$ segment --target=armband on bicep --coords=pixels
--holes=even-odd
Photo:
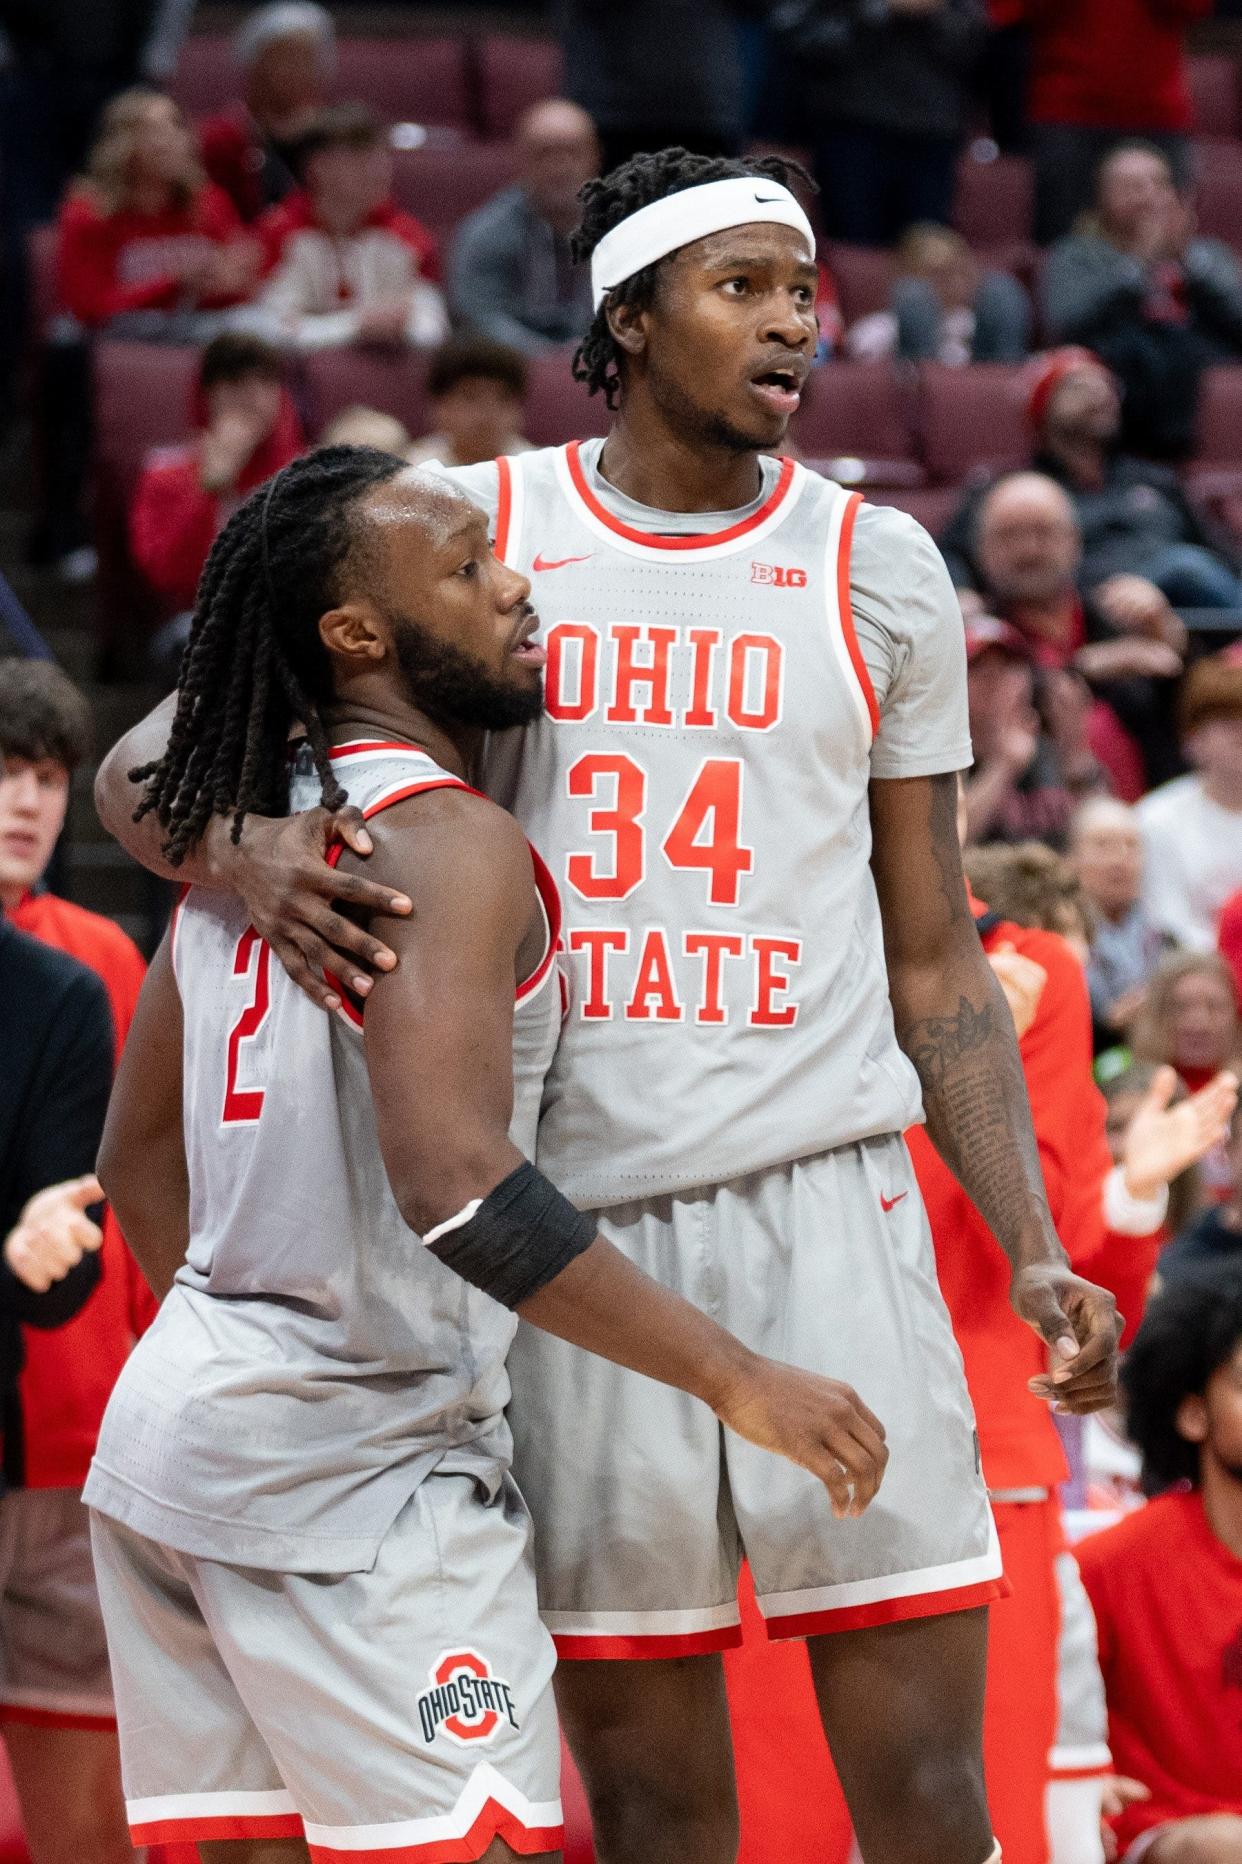
[[[536,1167],[525,1160],[484,1198],[472,1200],[462,1211],[425,1233],[423,1243],[446,1266],[504,1306],[514,1309],[552,1281],[574,1258],[588,1250],[596,1234],[593,1222],[579,1212]]]

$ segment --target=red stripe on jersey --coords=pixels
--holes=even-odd
[[[157,1819],[129,1825],[131,1840],[136,1850],[148,1845],[290,1838],[302,1838],[304,1829],[301,1815],[291,1813],[264,1815],[222,1815]]]
[[[391,752],[407,754],[418,751],[419,747],[407,741],[352,741],[330,749],[329,758],[333,760],[353,755],[376,754],[383,752]]]
[[[859,646],[852,614],[850,575],[852,537],[857,510],[862,501],[861,494],[852,494],[849,499],[842,521],[838,550],[838,598],[839,612],[847,650],[866,703],[873,737],[878,732],[880,721],[879,709],[871,679]]]
[[[555,879],[533,844],[529,844],[536,886],[542,901],[548,924],[548,944],[543,957],[532,975],[517,987],[516,1000],[520,1002],[534,993],[546,976],[555,959],[562,933],[562,905]]]
[[[496,461],[498,476],[498,499],[495,536],[493,546],[494,555],[502,562],[506,561],[510,540],[512,504],[512,469],[508,458],[501,456]]]
[[[577,494],[595,518],[609,529],[631,541],[656,549],[674,551],[704,549],[732,541],[749,533],[771,516],[785,499],[793,479],[794,462],[787,458],[782,460],[780,473],[772,492],[760,507],[748,517],[722,530],[694,536],[664,536],[644,531],[626,524],[608,511],[591,490],[580,460],[580,442],[574,441],[566,448],[566,456],[571,480]]]
[[[612,1636],[574,1635],[552,1635],[560,1660],[642,1660],[705,1654],[739,1647],[743,1640],[740,1623],[695,1633]]]
[[[819,1634],[861,1629],[964,1611],[1009,1597],[1011,1589],[1007,1581],[999,1578],[957,1588],[878,1601],[863,1605],[781,1616],[764,1617],[768,1639],[801,1638]]]
[[[564,1838],[564,1826],[527,1827],[497,1801],[490,1798],[467,1833],[459,1838],[440,1839],[421,1844],[399,1844],[384,1848],[344,1849],[308,1840],[308,1846],[313,1864],[475,1864],[499,1837],[519,1856],[533,1856],[560,1851]]]

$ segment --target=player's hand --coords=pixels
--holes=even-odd
[[[875,1496],[882,1481],[889,1454],[882,1424],[848,1385],[760,1357],[715,1408],[723,1424],[748,1441],[787,1458],[814,1473],[828,1488],[834,1514],[839,1518],[860,1516]]]
[[[368,995],[376,974],[394,969],[397,961],[392,950],[338,909],[343,905],[363,914],[406,915],[412,910],[409,898],[395,890],[328,866],[327,853],[338,840],[362,858],[372,853],[373,844],[360,810],[348,805],[332,813],[322,806],[287,818],[246,817],[239,845],[233,846],[223,817],[212,845],[213,859],[227,861],[230,883],[245,904],[253,926],[269,944],[293,982],[326,1011],[341,1009],[341,995],[325,980],[325,970],[340,978],[359,998]]]
[[[103,1187],[92,1173],[82,1177],[49,1186],[28,1201],[3,1246],[4,1259],[15,1277],[35,1293],[43,1294],[62,1279],[88,1254],[98,1250],[102,1242],[102,1230],[85,1214],[88,1206],[104,1201]]]
[[[1060,1411],[1080,1415],[1112,1406],[1117,1397],[1117,1345],[1123,1323],[1111,1293],[1078,1276],[1064,1263],[1036,1263],[1016,1271],[1011,1286],[1011,1302],[1015,1312],[1043,1338],[1049,1348],[1050,1372],[1028,1381],[1028,1389],[1036,1396],[1052,1400]]]
[[[1133,1198],[1148,1199],[1227,1138],[1238,1095],[1238,1077],[1226,1071],[1219,1072],[1198,1092],[1170,1106],[1179,1081],[1173,1067],[1160,1067],[1127,1128],[1121,1145],[1125,1187]]]

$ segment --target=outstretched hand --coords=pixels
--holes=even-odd
[[[1170,1105],[1179,1083],[1173,1067],[1160,1067],[1125,1131],[1122,1147],[1122,1162],[1126,1189],[1133,1198],[1148,1199],[1226,1139],[1238,1096],[1238,1078],[1223,1070],[1196,1093]]]
[[[1078,1276],[1064,1263],[1038,1263],[1016,1271],[1011,1288],[1011,1301],[1016,1313],[1041,1336],[1049,1348],[1050,1372],[1028,1381],[1028,1389],[1036,1396],[1054,1401],[1058,1410],[1078,1415],[1110,1407],[1117,1398],[1117,1347],[1123,1323],[1111,1293]]]
[[[327,978],[339,977],[357,997],[366,997],[377,974],[392,970],[398,961],[389,947],[340,909],[344,907],[365,918],[373,914],[405,916],[413,909],[406,895],[328,864],[328,852],[339,842],[363,859],[374,849],[362,812],[350,805],[332,812],[321,806],[284,819],[247,815],[239,844],[231,854],[231,878],[257,932],[267,941],[293,982],[326,1011],[342,1008],[341,994]]]

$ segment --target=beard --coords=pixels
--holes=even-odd
[[[544,707],[542,678],[501,678],[459,648],[435,639],[417,622],[406,616],[392,615],[391,620],[397,662],[411,697],[422,711],[442,725],[501,731],[529,724],[542,715]]]
[[[737,427],[725,414],[701,407],[670,372],[665,374],[654,361],[649,366],[648,384],[654,401],[671,426],[705,446],[738,453],[754,453],[768,445],[777,444],[785,431],[782,424],[779,434],[756,434]]]

